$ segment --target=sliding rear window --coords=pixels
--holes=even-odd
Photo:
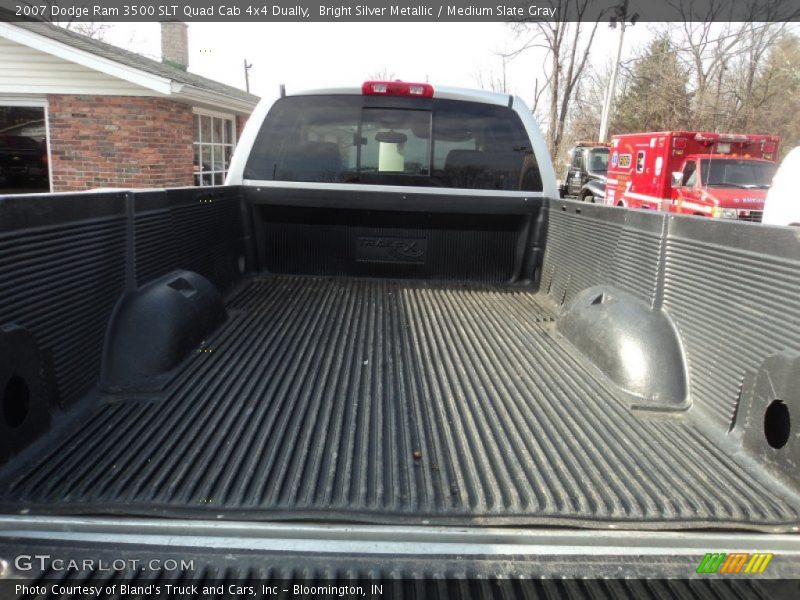
[[[469,189],[542,191],[541,177],[525,130],[517,114],[511,108],[469,102],[396,98],[371,98],[338,95],[334,96],[303,96],[282,98],[272,107],[257,137],[244,173],[246,179],[302,182],[426,186]]]

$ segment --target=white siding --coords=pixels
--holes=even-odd
[[[141,96],[165,96],[123,80],[8,40],[0,36],[0,94],[75,94]]]

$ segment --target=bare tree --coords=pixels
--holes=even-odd
[[[79,22],[71,21],[64,25],[66,29],[97,40],[103,41],[111,26],[109,24],[100,22]]]
[[[755,91],[755,86],[758,74],[766,67],[763,59],[782,37],[786,30],[786,23],[746,23],[742,42],[742,48],[732,57],[727,70],[730,75],[730,84],[728,92],[729,99],[727,106],[729,113],[729,124],[732,128],[747,131],[755,120],[759,104]]]
[[[692,115],[696,127],[707,129],[747,127],[749,123],[748,108],[751,103],[754,82],[762,56],[786,30],[786,23],[781,21],[783,5],[773,0],[755,0],[745,3],[733,3],[728,0],[708,0],[702,4],[688,0],[672,0],[672,4],[682,15],[684,22],[672,38],[676,47],[680,48],[679,55],[691,74],[693,98]]]
[[[550,5],[556,9],[554,19],[549,21],[520,22],[513,25],[521,43],[511,57],[534,47],[546,51],[548,65],[545,71],[545,78],[540,88],[537,79],[535,105],[538,109],[539,96],[546,95],[548,102],[544,116],[547,123],[547,142],[552,155],[557,156],[560,152],[569,111],[579,83],[586,67],[597,29],[605,11],[596,11],[597,19],[587,21],[591,0],[551,0]]]
[[[474,75],[474,79],[479,88],[495,92],[506,93],[506,85],[502,77],[497,75],[493,69],[485,70],[478,69]]]
[[[390,71],[386,66],[381,69],[376,71],[373,71],[367,75],[369,80],[378,81],[392,81],[396,79],[396,75],[394,71]]]
[[[611,79],[611,65],[607,64],[599,68],[588,65],[577,87],[574,99],[571,105],[566,127],[563,138],[563,147],[568,148],[580,140],[595,140],[599,129],[605,93]],[[619,79],[619,87],[624,89],[628,82],[624,76]],[[612,131],[614,131],[614,121],[612,120]]]
[[[754,80],[751,102],[752,107],[749,130],[754,132],[778,134],[782,137],[781,154],[784,155],[795,146],[800,145],[800,121],[797,117],[800,112],[800,71],[797,67],[800,62],[800,40],[797,36],[785,33],[760,61],[761,66]]]
[[[60,4],[54,0],[37,0],[35,1],[23,0],[19,4],[38,9],[43,6],[47,8],[41,20],[46,21],[87,37],[103,41],[111,26],[107,23],[101,22],[76,21],[74,17],[65,20],[58,17],[52,17],[51,7],[57,6]],[[86,3],[77,5],[77,7],[82,7],[90,4]]]
[[[496,52],[495,56],[501,60],[501,71],[499,75],[496,75],[494,69],[489,69],[488,71],[478,70],[475,75],[475,79],[481,89],[488,89],[495,92],[504,93],[509,93],[509,87],[507,83],[506,69],[510,54],[502,52]]]
[[[562,156],[554,156],[554,163],[560,175],[564,166],[562,160],[565,156],[564,151],[572,147],[578,142],[583,140],[590,141],[597,139],[606,91],[610,82],[611,77],[612,65],[610,61],[600,66],[587,65],[576,90],[575,96],[571,105],[562,141]],[[624,98],[629,92],[629,88],[634,80],[631,69],[625,68],[623,64],[618,77],[616,98]],[[617,108],[611,114],[610,128],[611,134],[625,130],[624,117],[619,114],[619,100],[613,103]]]
[[[612,132],[683,128],[768,133],[781,135],[787,140],[800,141],[800,122],[796,117],[800,109],[794,100],[799,92],[797,63],[786,57],[796,57],[799,53],[797,38],[787,34],[794,28],[779,11],[788,5],[777,0],[756,0],[733,3],[729,0],[714,0],[693,4],[688,0],[668,0],[684,17],[682,22],[652,27],[653,37],[633,58],[622,61],[616,107],[611,117]],[[608,68],[599,71],[590,64],[585,65],[574,84],[564,127],[558,128],[560,113],[553,121],[552,84],[564,89],[569,53],[555,45],[564,67],[562,72],[547,69],[546,99],[551,101],[550,112],[542,115],[541,122],[551,124],[547,137],[555,157],[576,140],[594,136],[600,116],[603,90],[607,88]],[[552,36],[533,40],[552,55],[548,41]]]

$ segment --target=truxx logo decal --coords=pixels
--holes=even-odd
[[[359,236],[356,241],[356,260],[364,262],[379,262],[424,263],[427,247],[427,240],[422,238]]]
[[[771,553],[706,553],[697,568],[695,573],[706,574],[763,574],[774,555]]]

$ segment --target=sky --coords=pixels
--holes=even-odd
[[[189,70],[200,75],[244,89],[244,58],[253,65],[250,72],[250,91],[264,98],[277,98],[281,82],[289,91],[322,87],[359,85],[373,74],[387,72],[404,81],[428,81],[433,84],[474,88],[479,87],[479,73],[487,82],[491,74],[496,78],[502,78],[503,58],[497,55],[515,50],[522,44],[510,27],[502,23],[190,23],[189,28]],[[105,34],[105,41],[156,59],[160,58],[160,25],[156,23],[112,24]],[[507,89],[531,103],[537,78],[544,79],[544,53],[534,48],[506,62]],[[606,25],[600,25],[591,60],[599,66],[610,62],[616,52],[618,33]],[[651,35],[648,25],[640,23],[626,30],[623,58],[631,56]]]

